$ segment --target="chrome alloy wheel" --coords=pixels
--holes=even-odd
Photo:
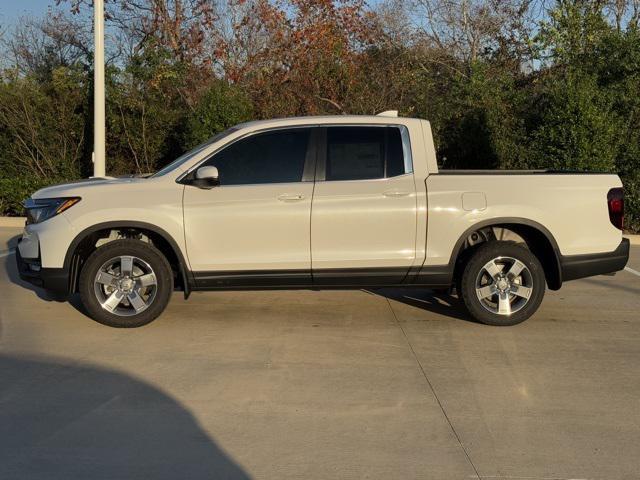
[[[104,263],[100,268],[94,279],[94,289],[96,297],[103,308],[109,312],[119,316],[130,316],[138,314],[147,309],[152,303],[156,295],[158,287],[155,273],[149,264],[140,258],[133,256],[120,256],[111,259]]]
[[[527,266],[517,259],[510,257],[497,257],[485,264],[477,275],[475,285],[476,294],[482,306],[491,313],[508,316],[520,310],[528,303],[533,291],[533,277]]]

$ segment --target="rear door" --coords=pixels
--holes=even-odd
[[[416,229],[417,205],[408,132],[401,126],[372,125],[368,126],[331,126],[321,129],[311,219],[311,250],[313,282],[317,285],[379,285],[400,283],[414,262],[416,251]]]

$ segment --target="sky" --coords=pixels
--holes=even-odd
[[[41,17],[45,16],[49,7],[65,9],[69,10],[70,4],[68,3],[64,4],[59,7],[55,7],[56,0],[0,0],[0,31],[12,26],[16,25],[20,18],[24,16]],[[369,0],[368,5],[374,5],[380,0]]]
[[[55,0],[0,0],[0,24],[2,28],[15,25],[21,16],[44,16],[46,13],[49,6],[55,6]]]

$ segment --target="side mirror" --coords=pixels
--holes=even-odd
[[[219,185],[219,173],[217,167],[212,166],[199,167],[195,173],[195,179],[192,184],[200,188],[212,188]]]

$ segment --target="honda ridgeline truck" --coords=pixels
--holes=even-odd
[[[422,119],[398,118],[394,111],[375,116],[334,116],[279,119],[246,123],[222,132],[147,178],[97,178],[44,188],[25,202],[27,221],[16,255],[21,278],[64,296],[78,292],[87,312],[97,321],[116,327],[137,327],[151,322],[165,309],[174,290],[182,290],[186,298],[195,290],[260,289],[354,289],[388,287],[444,289],[454,287],[472,318],[490,325],[514,325],[530,317],[539,307],[546,289],[558,290],[565,281],[622,270],[628,260],[629,242],[622,238],[623,194],[620,178],[611,174],[556,173],[544,171],[443,171],[438,168],[430,124]]]

